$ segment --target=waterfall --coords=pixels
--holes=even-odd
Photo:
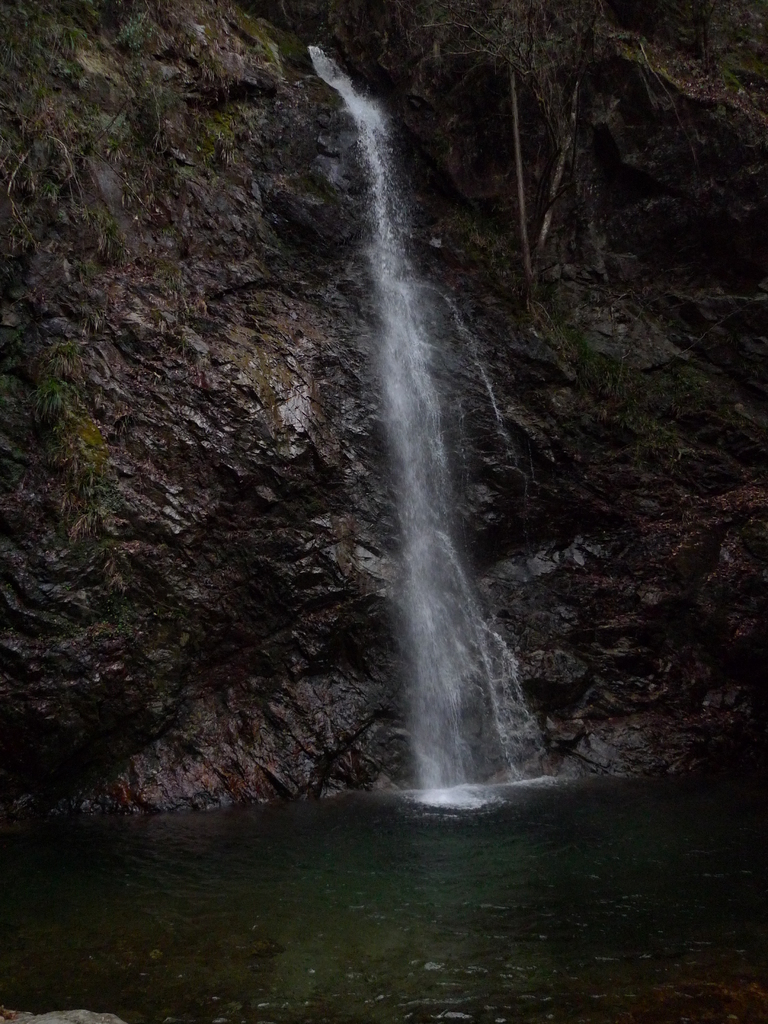
[[[387,117],[379,106],[356,90],[348,77],[317,47],[309,48],[316,73],[341,95],[358,129],[360,146],[369,178],[373,235],[370,257],[381,321],[381,370],[384,392],[384,414],[392,457],[402,538],[402,565],[399,604],[404,653],[409,674],[410,726],[420,785],[426,789],[443,788],[505,775],[518,776],[520,763],[537,748],[539,734],[522,698],[514,657],[485,620],[468,577],[456,542],[452,511],[455,503],[446,444],[444,418],[431,368],[435,340],[430,335],[425,296],[406,254],[407,220],[402,189],[395,173]]]

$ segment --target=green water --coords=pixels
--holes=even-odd
[[[224,1024],[268,1022],[472,1020],[610,1022],[767,1021],[768,1013],[768,786],[765,782],[651,782],[597,781],[494,790],[498,801],[472,810],[426,807],[400,796],[352,795],[319,803],[138,819],[69,819],[0,831],[0,1005],[35,1011],[80,1007],[117,1013],[132,1024],[181,1021]]]

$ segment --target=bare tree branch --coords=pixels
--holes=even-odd
[[[509,82],[520,241],[527,299],[536,275],[536,263],[550,236],[557,200],[567,191],[568,179],[573,173],[581,86],[586,72],[594,60],[598,23],[602,15],[602,0],[419,0],[415,5],[407,0],[395,0],[403,23],[422,36],[424,51],[439,68],[451,61],[477,60],[506,74]],[[532,98],[546,134],[549,153],[534,185],[533,224],[533,246],[529,222],[529,204],[526,200],[527,180],[536,177],[524,165],[519,112],[519,94],[521,87]],[[703,5],[717,0],[699,0]]]

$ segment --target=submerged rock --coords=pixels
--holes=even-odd
[[[14,1013],[10,1018],[6,1016],[6,1020],[11,1019],[17,1024],[126,1024],[121,1019],[111,1013],[98,1013],[82,1009],[80,1010],[52,1011],[38,1015],[20,1012]]]

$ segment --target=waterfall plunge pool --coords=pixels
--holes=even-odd
[[[116,1013],[131,1024],[301,1022],[479,1021],[604,1022],[766,1021],[768,1015],[768,784],[761,782],[595,780],[493,788],[491,801],[418,802],[417,794],[352,794],[319,802],[138,819],[82,818],[27,824],[0,831],[0,1004],[38,1012],[81,1007]]]

